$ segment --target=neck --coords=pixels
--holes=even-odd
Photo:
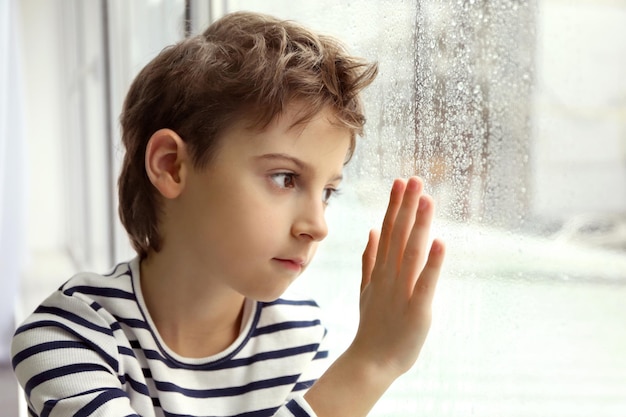
[[[194,358],[211,356],[222,351],[232,344],[239,335],[243,313],[244,296],[213,281],[206,274],[200,273],[186,262],[170,258],[164,253],[153,253],[141,261],[140,272],[142,293],[149,313],[162,339],[169,348],[181,356]]]

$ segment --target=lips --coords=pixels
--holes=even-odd
[[[287,258],[274,258],[273,260],[277,263],[284,268],[289,270],[298,272],[304,269],[305,263],[304,259],[299,258],[295,258],[291,259]]]

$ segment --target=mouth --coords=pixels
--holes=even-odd
[[[304,269],[305,265],[305,261],[301,259],[290,259],[276,258],[272,259],[282,267],[288,270],[296,272],[300,272]]]

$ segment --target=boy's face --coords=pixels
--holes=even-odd
[[[261,132],[245,129],[243,124],[234,126],[223,135],[215,157],[206,169],[190,171],[183,193],[173,202],[176,215],[176,232],[165,238],[175,240],[180,253],[193,268],[201,273],[198,279],[205,279],[222,287],[232,289],[249,298],[264,301],[275,300],[306,267],[312,259],[318,244],[328,233],[324,216],[328,200],[339,185],[350,144],[350,130],[331,123],[333,115],[329,109],[323,111],[306,124],[292,126],[297,107],[291,106],[289,110]]]

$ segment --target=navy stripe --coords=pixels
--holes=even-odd
[[[89,363],[79,363],[64,366],[45,371],[32,377],[25,385],[24,388],[26,395],[30,396],[31,391],[40,384],[53,379],[78,373],[91,372],[104,372],[111,373],[105,366]]]
[[[93,394],[97,392],[101,392],[105,390],[104,388],[98,388],[91,390],[87,391],[74,395],[65,398],[61,398],[57,400],[49,400],[45,402],[43,409],[41,413],[40,417],[48,417],[56,405],[60,402],[67,399],[72,398],[80,397],[86,395]],[[75,417],[78,414],[74,414]]]
[[[144,395],[149,396],[150,394],[148,387],[144,384],[140,382],[133,379],[130,375],[126,374],[125,373],[124,378],[126,383],[131,386],[133,390]]]
[[[259,353],[248,358],[230,361],[237,366],[246,366],[257,362],[282,358],[314,352],[319,348],[319,344],[315,343],[316,344],[311,344],[278,350]],[[226,368],[226,366],[222,366],[222,368]]]
[[[87,343],[78,341],[69,341],[64,340],[60,341],[47,342],[32,346],[17,353],[12,359],[12,364],[14,370],[20,362],[28,358],[39,353],[55,350],[66,349],[88,349]]]
[[[308,306],[319,307],[319,305],[313,300],[289,300],[280,298],[276,300],[275,301],[263,303],[264,306],[283,305]]]
[[[124,262],[116,265],[110,272],[103,274],[102,275],[102,276],[107,277],[120,278],[126,276],[130,277],[130,272],[129,274],[130,267],[128,262]],[[118,271],[122,268],[124,268],[123,272]]]
[[[40,417],[48,417],[58,402],[60,400],[56,400],[54,401],[46,401],[42,410]]]
[[[143,320],[130,318],[126,318],[117,316],[114,316],[117,321],[126,325],[132,328],[136,328],[148,330],[151,330],[147,322]]]
[[[330,353],[326,350],[324,351],[318,351],[316,355],[314,356],[313,360],[324,359],[328,358],[329,354]]]
[[[112,332],[110,328],[106,327],[99,326],[87,320],[82,317],[63,309],[56,307],[48,307],[42,305],[35,310],[35,314],[49,314],[57,316],[65,319],[86,328],[108,335],[112,336]]]
[[[126,397],[127,396],[125,392],[121,390],[117,389],[111,389],[104,391],[78,411],[74,415],[74,417],[88,417],[103,405],[112,400],[118,398]]]
[[[225,362],[215,364],[209,368],[212,370],[219,370],[240,367],[244,367],[262,361],[280,359],[307,353],[315,352],[319,346],[319,344],[311,344],[273,351],[263,352],[247,358],[235,359]]]
[[[169,382],[154,381],[156,387],[159,391],[174,392],[180,393],[186,396],[194,398],[212,398],[236,396],[245,394],[257,390],[292,384],[296,383],[299,375],[290,375],[264,380],[255,381],[242,386],[204,390],[186,389]]]
[[[50,400],[45,402],[40,417],[48,417],[51,412],[58,402],[59,400]]]
[[[90,308],[96,312],[102,309],[102,307],[98,302],[94,301],[90,304]]]
[[[135,353],[133,350],[127,347],[123,346],[118,346],[118,353],[120,353],[122,355],[130,356],[134,358],[136,358]]]
[[[231,417],[270,417],[274,415],[279,408],[275,407],[271,408],[246,412],[235,415]],[[167,412],[166,410],[162,410],[165,417],[194,417],[187,414],[178,414]],[[311,416],[306,416],[309,417]]]
[[[157,351],[149,349],[143,349],[144,357],[145,355],[146,359],[152,360],[156,360],[162,362],[171,368],[179,368],[168,359],[163,356]]]
[[[258,328],[254,331],[253,336],[257,336],[291,329],[313,327],[317,326],[321,324],[320,320],[314,320],[312,321],[293,321],[278,323],[276,324]]]
[[[49,415],[60,401],[61,401],[77,397],[94,393],[100,392],[104,390],[103,388],[99,388],[87,391],[74,395],[68,397],[55,400],[49,400],[45,402],[42,412],[40,417],[48,417]]]
[[[85,342],[88,346],[102,357],[112,369],[118,370],[118,361],[112,357],[97,344],[92,341],[85,338],[75,330],[65,325],[55,321],[50,321],[46,320],[37,322],[22,326],[18,330],[15,334],[26,332],[24,331],[35,329],[42,327],[54,327],[59,328],[79,339]],[[15,369],[20,362],[16,362],[14,357],[12,365]]]
[[[310,381],[306,381],[298,382],[291,391],[295,392],[309,389],[316,381],[317,380],[308,380]]]
[[[131,340],[130,344],[132,348],[141,351],[141,353],[148,361],[152,360],[161,362],[168,367],[173,369],[177,369],[181,366],[175,363],[174,363],[168,358],[162,355],[157,350],[143,348],[137,340]]]
[[[291,400],[286,404],[286,408],[296,417],[309,417],[309,415],[295,400]]]
[[[82,294],[93,295],[111,298],[125,299],[130,300],[134,300],[135,298],[134,294],[120,289],[115,288],[101,287],[97,287],[82,285],[73,287],[63,290],[63,294],[70,296],[77,292]]]
[[[47,320],[38,320],[38,321],[30,323],[25,324],[18,327],[14,334],[16,336],[27,331],[43,327],[55,327],[68,328],[64,325],[60,325],[59,321]]]
[[[270,409],[265,409],[252,411],[238,414],[234,417],[269,417],[274,416],[275,413],[278,408],[268,408]]]

